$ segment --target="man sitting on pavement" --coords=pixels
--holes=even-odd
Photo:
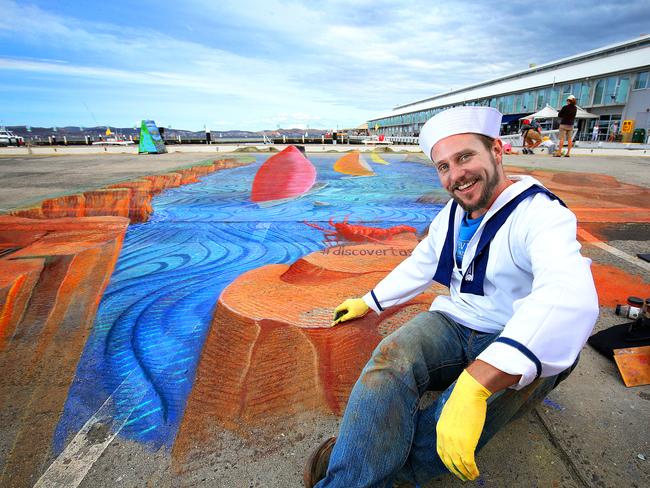
[[[337,438],[327,440],[311,455],[304,473],[305,487],[390,487],[397,478],[420,485],[449,471],[462,480],[474,480],[479,474],[474,453],[517,414],[534,405],[570,373],[598,315],[598,302],[588,259],[581,256],[576,238],[576,218],[561,201],[531,176],[506,177],[502,163],[502,143],[498,138],[501,114],[491,107],[463,107],[442,111],[427,122],[420,133],[420,146],[435,165],[441,184],[453,197],[432,221],[428,234],[408,257],[362,298],[347,299],[337,307],[335,324],[361,317],[371,309],[376,313],[406,302],[425,290],[435,281],[450,287],[450,296],[437,296],[428,312],[423,312],[380,342],[351,392]],[[427,390],[443,391],[430,406],[420,405],[421,398]]]

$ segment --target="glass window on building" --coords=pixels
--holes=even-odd
[[[524,102],[524,112],[534,112],[535,110],[535,97],[533,92],[529,91],[525,92],[524,92],[523,96]]]
[[[522,96],[523,100],[523,107],[522,107],[524,112],[533,112],[534,110],[533,104],[532,101],[532,95],[530,91],[526,91]]]
[[[502,113],[503,113],[504,99],[505,98],[501,96],[496,99],[497,101],[496,108]]]
[[[584,81],[581,85],[580,96],[576,95],[577,101],[579,106],[584,106],[589,105],[590,95],[590,84],[585,82]]]
[[[535,106],[535,110],[540,110],[544,108],[549,98],[548,89],[544,90],[539,90],[537,93],[537,98]]]
[[[556,108],[560,108],[560,102],[559,98],[560,94],[560,91],[558,87],[552,87],[551,90],[549,100],[549,104],[552,107]]]
[[[609,104],[615,104],[616,95],[617,77],[610,77],[606,79],[606,84],[604,100],[604,104],[608,105]]]
[[[544,90],[544,106],[548,105],[550,101],[551,93],[552,90],[551,87],[549,87]]]
[[[629,76],[622,76],[618,78],[618,83],[616,89],[615,102],[619,104],[625,104],[627,101],[629,90]]]
[[[649,87],[650,85],[648,84],[650,72],[642,72],[637,74],[636,81],[635,79],[634,89],[644,89]]]
[[[594,92],[594,96],[592,105],[599,105],[603,104],[603,100],[605,92],[605,80],[602,79],[597,81]]]
[[[581,95],[582,89],[582,83],[578,82],[577,83],[573,83],[571,87],[571,94],[573,94],[576,98],[576,100],[579,100]]]
[[[560,102],[563,106],[563,102],[567,99],[570,94],[571,96],[571,85],[569,84],[567,84],[562,86],[562,96]]]
[[[523,99],[522,94],[518,94],[514,95],[514,111],[515,113],[519,113],[523,111]]]
[[[504,110],[506,110],[502,113],[507,113],[509,114],[514,112],[514,95],[509,95],[505,97],[504,104]]]
[[[535,111],[539,110],[539,99],[544,97],[543,93],[540,89],[540,91],[534,91],[532,94],[532,105],[531,109]]]

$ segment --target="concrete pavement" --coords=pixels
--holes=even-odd
[[[98,188],[105,185],[132,179],[145,175],[166,172],[222,157],[234,150],[241,155],[256,148],[269,149],[270,146],[258,145],[222,146],[216,145],[197,145],[193,146],[170,146],[170,153],[157,155],[137,155],[137,148],[118,146],[42,147],[32,148],[33,155],[27,154],[29,148],[0,148],[0,213],[13,209],[27,207],[44,199]],[[505,164],[534,169],[558,169],[563,171],[588,172],[614,176],[624,182],[650,188],[650,150],[603,149],[575,148],[573,158],[554,158],[539,151],[534,155],[513,155],[505,157]],[[374,148],[344,145],[312,145],[305,148],[309,153],[342,152],[353,150],[369,151]],[[392,146],[389,151],[417,154],[421,153],[418,146]],[[287,146],[272,146],[279,151]]]

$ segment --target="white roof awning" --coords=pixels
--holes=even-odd
[[[543,109],[530,115],[519,118],[519,120],[533,119],[556,118],[558,117],[558,111],[547,104]],[[598,118],[598,116],[588,112],[577,105],[576,118],[586,119],[587,118]]]

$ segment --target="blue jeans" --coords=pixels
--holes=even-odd
[[[448,472],[436,452],[436,424],[458,376],[499,334],[481,333],[458,324],[440,312],[424,312],[381,341],[363,370],[350,395],[335,446],[332,452],[326,477],[317,484],[316,488],[361,488],[390,487],[399,478],[419,485]],[[478,446],[478,450],[502,427],[518,414],[522,414],[546,396],[558,382],[558,377],[539,378],[522,390],[506,389],[489,397],[485,424]],[[420,399],[427,390],[442,391],[441,395],[428,407],[420,408]]]

